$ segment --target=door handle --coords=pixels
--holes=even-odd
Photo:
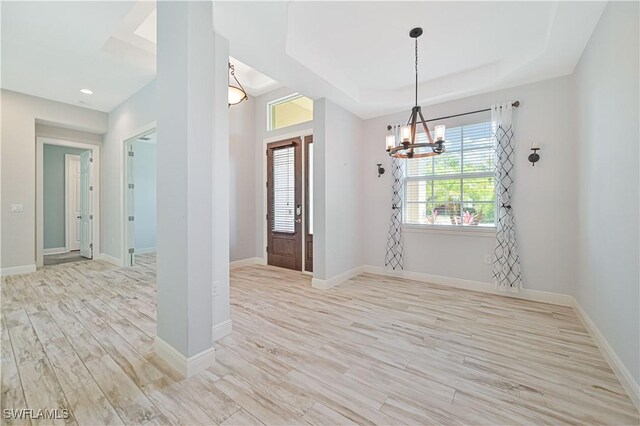
[[[81,219],[83,217],[81,216],[77,216],[77,219]]]

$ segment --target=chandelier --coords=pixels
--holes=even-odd
[[[407,125],[400,127],[400,143],[396,145],[396,138],[395,134],[390,134],[386,136],[386,150],[390,156],[397,158],[415,158],[435,156],[445,152],[444,144],[445,142],[445,125],[434,126],[435,140],[428,128],[427,123],[422,114],[420,105],[418,107],[418,38],[424,33],[421,27],[411,29],[409,36],[415,40],[415,104],[412,109]],[[416,134],[418,124],[421,124],[428,142],[417,143]],[[431,148],[424,150],[417,150],[420,148]],[[390,125],[387,130],[392,130]]]
[[[229,106],[238,104],[244,100],[248,99],[247,94],[238,80],[235,75],[235,66],[229,63],[228,65],[230,74],[233,78],[237,84],[237,86],[233,85],[232,82],[229,82],[228,87],[228,102]]]

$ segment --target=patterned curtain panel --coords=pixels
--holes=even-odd
[[[519,258],[516,239],[514,214],[511,203],[514,179],[514,165],[515,161],[514,148],[514,135],[512,125],[512,102],[491,106],[493,135],[496,142],[496,166],[495,171],[497,204],[498,208],[495,259],[493,263],[493,269],[494,281],[498,289],[518,291],[522,289],[522,283]]]
[[[392,158],[392,201],[391,218],[385,257],[385,266],[394,270],[404,270],[403,250],[401,230],[402,224],[403,181],[403,159]],[[396,141],[400,140],[400,126],[396,125],[393,129],[396,139]]]

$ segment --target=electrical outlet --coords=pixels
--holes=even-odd
[[[23,204],[19,203],[21,204],[12,204],[11,207],[11,211],[14,212],[22,212],[24,211],[24,207]]]
[[[214,297],[219,295],[219,281],[213,281],[212,286],[212,293]]]
[[[491,264],[492,262],[492,255],[490,254],[485,254],[484,257],[484,263],[487,264]]]

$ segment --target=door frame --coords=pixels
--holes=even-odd
[[[80,156],[76,154],[65,154],[65,191],[64,195],[65,217],[65,253],[70,252],[71,245],[70,240],[69,226],[70,222],[70,205],[69,182],[69,164],[72,158],[77,158],[77,161],[80,162]]]
[[[93,206],[92,239],[94,259],[101,252],[100,249],[101,210],[100,205],[101,194],[100,190],[100,146],[92,144],[44,137],[36,137],[36,244],[36,249],[35,258],[37,267],[43,267],[44,246],[44,209],[43,205],[44,169],[44,145],[52,145],[89,150],[91,151],[94,165],[92,169],[93,175],[93,189],[92,194],[93,200]]]
[[[122,201],[120,213],[121,223],[121,252],[120,261],[122,266],[127,267],[133,266],[132,257],[128,254],[129,246],[128,242],[132,232],[135,236],[135,219],[130,233],[128,225],[128,213],[129,209],[128,192],[128,164],[129,158],[128,154],[129,148],[135,140],[143,136],[157,131],[157,122],[153,121],[133,131],[130,135],[122,140],[122,145],[121,149],[122,155],[122,168],[120,187],[122,188],[121,201]]]
[[[268,255],[266,249],[268,242],[268,229],[266,217],[268,212],[268,191],[266,186],[267,182],[268,168],[266,152],[269,143],[277,142],[287,139],[291,139],[299,137],[302,141],[302,145],[304,145],[304,138],[313,134],[313,128],[308,128],[296,132],[286,133],[263,139],[263,146],[260,152],[263,172],[261,181],[261,185],[263,193],[262,213],[259,219],[262,226],[263,233],[262,238],[262,256],[264,265],[268,265]],[[306,194],[304,182],[306,174],[306,167],[302,166],[302,191],[303,209],[305,209],[304,205],[304,201]],[[302,252],[303,265],[301,273],[309,274],[313,273],[304,271],[305,248],[303,243]],[[302,218],[302,227],[303,233],[306,226],[305,211],[303,211]],[[303,161],[305,159],[303,151]]]

